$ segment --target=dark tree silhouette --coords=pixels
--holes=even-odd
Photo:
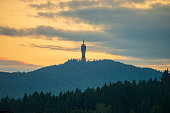
[[[124,82],[118,81],[115,83],[106,83],[101,87],[97,87],[96,89],[92,88],[88,88],[84,91],[77,89],[73,91],[61,92],[57,97],[50,92],[45,93],[41,92],[37,92],[37,91],[32,94],[28,95],[26,92],[22,98],[11,98],[8,96],[1,98],[0,103],[0,111],[8,113],[10,111],[14,113],[170,113],[170,105],[169,74],[167,70],[162,73],[161,81],[157,80],[158,79],[141,80],[137,82],[134,80],[130,82],[126,80]]]

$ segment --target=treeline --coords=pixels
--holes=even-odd
[[[0,104],[0,111],[10,111],[14,113],[170,113],[170,79],[168,71],[164,71],[164,72],[160,81],[156,79],[151,79],[147,81],[143,80],[136,82],[135,80],[131,82],[127,81],[121,82],[122,81],[115,82],[117,83],[104,84],[103,87],[97,87],[96,89],[88,88],[83,92],[79,89],[77,89],[74,91],[68,91],[64,93],[61,92],[57,97],[50,92],[45,93],[41,92],[40,93],[36,92],[29,95],[25,93],[24,98],[20,99],[11,98],[7,96],[1,99]]]

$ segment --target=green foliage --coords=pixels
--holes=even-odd
[[[70,113],[95,113],[93,111],[89,110],[80,110],[76,109],[78,110],[74,110]]]
[[[152,110],[151,108],[151,113],[162,113],[161,107],[159,105],[154,105],[156,106],[153,106]]]
[[[64,93],[61,92],[58,96],[52,95],[50,91],[44,94],[43,92],[34,92],[33,94],[29,95],[25,93],[22,99],[17,99],[6,97],[1,99],[0,104],[0,111],[11,111],[15,113],[170,113],[170,98],[169,83],[166,77],[168,76],[164,73],[161,81],[149,79],[148,81],[140,80],[139,82],[133,81],[132,82],[126,81],[123,82],[119,81],[115,83],[110,83],[109,86],[106,82],[103,87],[97,87],[96,89],[88,88],[83,92],[79,89],[77,89],[74,91],[68,91]]]
[[[135,113],[133,109],[129,112],[131,113]]]
[[[106,108],[105,104],[97,104],[96,107],[96,113],[111,113],[112,111],[112,106],[110,105],[109,104]]]

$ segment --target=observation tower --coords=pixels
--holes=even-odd
[[[85,62],[86,62],[85,54],[86,50],[86,45],[84,44],[84,40],[83,38],[83,43],[81,47],[82,56],[81,60]]]

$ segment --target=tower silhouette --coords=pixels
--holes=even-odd
[[[86,61],[85,55],[86,49],[86,45],[84,44],[84,40],[83,38],[83,43],[81,47],[82,56],[81,60],[84,61]]]

